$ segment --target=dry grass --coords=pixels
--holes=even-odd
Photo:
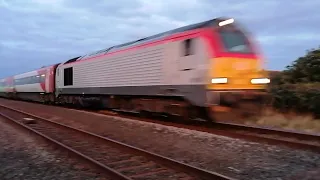
[[[261,117],[254,120],[249,120],[245,122],[245,124],[252,125],[256,125],[272,127],[287,129],[292,130],[296,130],[314,133],[320,133],[320,119],[314,119],[313,116],[309,115],[299,115],[293,112],[284,114],[271,110],[266,110]]]

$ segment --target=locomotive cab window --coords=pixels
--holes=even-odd
[[[69,86],[73,85],[73,68],[71,67],[64,69],[64,86]]]
[[[185,56],[189,56],[194,54],[194,40],[192,39],[186,39],[188,40],[184,40],[183,43],[183,54],[181,55]]]
[[[226,29],[222,29],[219,31],[219,35],[225,50],[225,51],[229,52],[246,53],[250,53],[252,52],[250,47],[249,44],[248,40],[245,35],[241,32],[236,30]]]

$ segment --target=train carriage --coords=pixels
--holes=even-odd
[[[6,77],[8,78],[1,79],[0,82],[0,97],[10,98],[14,97],[12,96],[15,91],[13,80],[13,77]]]
[[[57,66],[58,65],[50,65],[52,66],[43,67],[39,69],[28,72],[22,74],[16,75],[13,78],[13,82],[15,90],[15,92],[14,96],[21,99],[28,100],[43,102],[50,101],[54,102],[54,94],[55,88],[54,86],[55,82],[54,77],[55,79],[55,70]]]
[[[270,81],[262,70],[262,60],[248,34],[232,19],[219,18],[187,26],[135,41],[101,50],[81,57],[77,57],[59,65],[56,74],[56,96],[65,103],[78,103],[83,104],[103,103],[105,107],[133,111],[156,112],[173,114],[186,117],[199,117],[205,114],[212,114],[211,118],[217,118],[217,114],[230,114],[233,108],[239,108],[241,104],[249,104],[256,108],[265,96],[265,87]],[[251,113],[258,111],[250,109]]]

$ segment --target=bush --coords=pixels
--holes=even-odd
[[[320,117],[320,49],[313,49],[308,51],[304,57],[300,57],[290,65],[282,72],[270,72],[271,82],[272,82],[269,87],[269,91],[273,96],[274,99],[273,104],[274,107],[282,111],[294,111],[302,113],[311,113],[317,117]]]
[[[300,113],[312,113],[315,117],[320,117],[320,83],[316,83],[314,84],[290,84],[274,85],[270,87],[269,91],[272,95],[273,97],[273,101],[272,105],[277,109],[283,112],[294,111]]]

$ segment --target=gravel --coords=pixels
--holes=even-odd
[[[70,158],[66,152],[59,151],[43,141],[29,134],[6,123],[5,120],[0,118],[0,159],[0,180],[13,180],[17,179],[32,180],[39,180],[41,179],[46,180],[53,179],[66,180],[79,179],[87,180],[91,179],[94,180],[103,179],[95,171],[88,169],[89,167],[78,162],[74,159]]]
[[[158,124],[146,122],[141,122],[124,118],[113,117],[75,110],[69,110],[64,108],[48,106],[23,102],[11,101],[0,99],[0,103],[10,105],[22,110],[27,111],[52,120],[97,133],[104,136],[169,157],[199,167],[213,171],[239,179],[291,179],[295,178],[302,179],[309,179],[316,178],[315,174],[320,174],[320,154],[307,151],[297,150],[290,148],[263,144],[225,137],[197,131],[165,126]]]

